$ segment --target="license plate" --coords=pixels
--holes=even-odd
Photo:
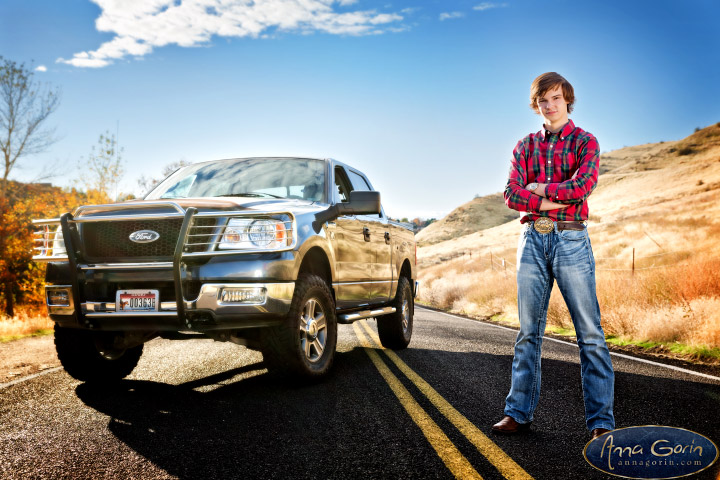
[[[118,290],[116,296],[116,311],[159,311],[159,290]]]

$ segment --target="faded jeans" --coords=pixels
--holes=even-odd
[[[541,350],[551,290],[556,279],[574,324],[580,353],[582,386],[584,398],[586,425],[589,430],[599,428],[614,429],[613,403],[614,397],[614,373],[601,324],[600,310],[596,294],[595,263],[587,230],[557,230],[557,223],[554,231],[547,234],[541,234],[534,230],[530,224],[526,224],[518,244],[517,261],[517,277],[520,330],[515,343],[512,369],[511,388],[506,400],[505,415],[510,416],[520,423],[530,423],[539,400],[541,380]]]

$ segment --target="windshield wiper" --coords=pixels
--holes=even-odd
[[[284,197],[271,194],[262,192],[261,193],[253,192],[246,192],[242,193],[234,193],[218,195],[214,197],[261,197],[265,196],[275,198],[283,199]]]

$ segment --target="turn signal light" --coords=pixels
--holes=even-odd
[[[50,306],[70,306],[70,295],[67,290],[59,289],[47,289],[47,304]]]

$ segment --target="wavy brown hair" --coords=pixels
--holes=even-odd
[[[556,72],[548,72],[542,74],[535,79],[531,85],[530,100],[530,106],[536,113],[540,113],[536,102],[549,91],[560,85],[562,89],[565,101],[568,102],[568,113],[572,112],[575,100],[574,90],[572,86],[566,79]]]

